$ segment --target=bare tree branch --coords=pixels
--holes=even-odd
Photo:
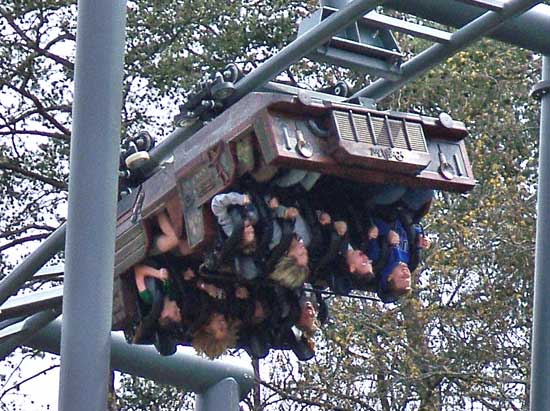
[[[0,252],[10,248],[17,245],[32,241],[41,240],[48,237],[51,233],[46,233],[42,234],[38,234],[20,238],[12,241],[8,243],[1,246],[0,247]]]
[[[15,117],[12,118],[8,121],[5,117],[1,117],[4,119],[4,127],[8,127],[12,128],[17,123],[35,114],[42,114],[37,108],[34,109],[29,109]],[[70,113],[72,108],[69,104],[63,104],[61,105],[53,105],[42,109],[47,112],[59,111],[63,112]],[[9,85],[8,84],[4,82],[5,85]],[[18,94],[19,92],[17,89],[16,91]],[[0,84],[4,84],[1,81]]]
[[[18,235],[29,230],[35,229],[38,230],[46,230],[52,232],[56,229],[53,227],[45,225],[34,224],[30,224],[15,230],[7,231],[1,234],[0,233],[0,238],[5,238],[14,235]]]
[[[267,382],[263,380],[259,380],[259,383],[269,389],[275,392],[279,395],[285,399],[288,399],[300,403],[306,404],[312,406],[316,406],[328,410],[333,410],[334,406],[331,404],[327,404],[316,401],[310,399],[306,399],[302,398],[292,395],[276,386]]]
[[[62,124],[53,116],[49,113],[47,108],[43,105],[39,98],[34,95],[27,90],[22,87],[17,87],[11,84],[6,84],[7,86],[23,96],[28,98],[34,103],[38,113],[42,115],[46,119],[55,127],[59,129],[63,134],[70,135],[70,130]]]
[[[50,185],[57,189],[65,191],[68,190],[68,184],[62,181],[47,177],[35,172],[27,170],[16,164],[12,163],[5,159],[0,159],[0,169],[10,170],[18,174]]]
[[[3,8],[0,8],[0,15],[6,19],[8,23],[19,36],[26,42],[26,46],[33,50],[40,55],[47,57],[69,69],[72,70],[74,69],[74,63],[62,57],[57,55],[50,52],[46,49],[40,48],[38,42],[29,37],[16,23],[14,18]],[[71,39],[75,37],[67,33],[62,35],[48,43],[47,48],[51,47],[51,46],[59,41],[66,39]]]
[[[13,390],[18,389],[23,384],[37,377],[46,373],[51,370],[59,367],[59,364],[55,364],[43,370],[38,372],[23,380],[15,384],[9,388],[4,391],[0,396],[0,400],[9,392]]]
[[[3,135],[35,135],[40,136],[57,139],[68,142],[70,141],[70,136],[60,133],[44,131],[20,129],[21,130],[0,131],[0,136]]]

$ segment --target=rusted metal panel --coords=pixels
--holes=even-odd
[[[331,139],[334,146],[333,156],[342,164],[352,164],[362,167],[378,169],[385,171],[393,171],[399,173],[416,174],[428,165],[430,159],[425,138],[421,124],[404,119],[391,117],[387,115],[377,115],[369,113],[356,113],[351,110],[347,111],[333,110],[332,115],[332,123],[333,129],[330,134]]]
[[[176,189],[175,175],[173,162],[166,163],[142,185],[144,194],[143,206],[141,214],[143,218],[147,218],[156,213],[160,210],[165,208],[167,201],[176,194],[175,187]]]
[[[330,149],[328,141],[316,137],[307,125],[305,117],[264,110],[258,117],[255,123],[255,131],[261,153],[266,163],[293,168],[308,169],[321,172],[327,167],[329,172],[336,163],[330,155]],[[311,153],[307,156],[300,152],[299,148],[300,140],[306,142],[309,146]]]
[[[289,114],[287,110],[288,106],[278,105],[286,111],[263,110],[256,119],[254,128],[261,153],[267,163],[283,167],[305,169],[347,178],[361,182],[383,184],[398,183],[411,187],[428,187],[452,191],[466,191],[474,187],[475,180],[472,174],[464,144],[458,137],[466,135],[463,123],[454,121],[447,128],[439,124],[440,120],[416,115],[390,113],[360,108],[345,112],[339,111],[346,118],[346,122],[339,122],[340,130],[336,125],[326,131],[327,135],[323,137],[315,134],[312,128],[310,115]],[[446,173],[441,163],[445,159],[434,153],[434,149],[429,147],[444,147],[444,151],[452,149],[454,153],[450,158],[462,168],[458,172]],[[299,149],[299,139],[305,140],[311,150],[306,157]],[[392,130],[390,137],[384,129]],[[317,110],[317,120],[321,118]],[[448,162],[453,168],[455,163]],[[335,104],[329,104],[333,109]]]
[[[113,292],[113,319],[112,330],[128,330],[137,320],[137,313],[136,309],[137,305],[137,292],[134,281],[132,281],[131,274],[127,274],[115,278]]]
[[[295,101],[295,97],[287,95],[272,93],[251,93],[245,97],[205,126],[190,138],[186,140],[178,147],[174,151],[174,165],[177,176],[183,176],[188,168],[193,166],[194,161],[206,151],[221,141],[229,142],[251,134],[252,128],[257,115],[264,109],[275,104],[290,104]]]
[[[143,226],[141,224],[137,224],[132,231],[133,237],[128,243],[119,247],[117,244],[115,255],[115,275],[120,274],[124,272],[137,263],[145,258],[149,243],[148,239]]]
[[[432,160],[428,166],[421,174],[419,178],[430,181],[436,186],[441,186],[443,190],[447,188],[446,183],[453,184],[453,186],[462,186],[464,191],[472,188],[475,183],[472,169],[467,154],[464,141],[455,142],[444,140],[431,139],[429,143],[429,149]]]
[[[117,222],[117,231],[115,247],[115,261],[114,274],[116,276],[122,273],[145,257],[150,243],[150,233],[147,225],[141,217],[141,210],[144,199],[144,194],[140,187],[131,195],[125,203],[125,207]]]
[[[208,207],[210,199],[216,194],[226,188],[233,182],[236,171],[236,167],[233,155],[228,145],[223,140],[211,149],[206,151],[201,157],[200,161],[196,162],[193,168],[187,170],[182,176],[178,178],[178,184],[179,194],[182,201],[187,243],[192,248],[196,246],[204,240],[206,234],[203,216],[203,208]]]
[[[116,245],[117,249],[125,247],[130,243],[134,241],[136,236],[143,231],[143,227],[141,225],[141,218],[134,219],[130,214],[128,217],[123,220],[119,220],[119,227],[120,229],[117,236]]]

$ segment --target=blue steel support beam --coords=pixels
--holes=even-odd
[[[55,287],[12,297],[0,306],[0,321],[21,316],[25,317],[43,310],[55,308],[62,306],[63,286]]]
[[[230,100],[231,104],[237,101],[248,93],[256,90],[267,83],[289,66],[316,48],[328,41],[335,34],[360,17],[384,2],[384,0],[354,0],[345,7],[322,22],[311,30],[295,40],[235,84],[236,90]],[[187,128],[178,128],[150,152],[150,159],[142,169],[143,173],[148,173],[162,162],[172,152],[174,148],[200,128],[201,125]]]
[[[235,85],[235,94],[231,97],[230,101],[235,101],[241,98],[248,93],[257,89],[267,83],[292,64],[297,61],[305,55],[327,42],[337,33],[341,31],[351,23],[384,2],[384,0],[353,0],[347,5],[307,32],[303,35],[299,37],[240,80]]]
[[[152,346],[134,345],[129,345],[120,333],[112,333],[110,360],[113,369],[152,380],[160,384],[166,384],[178,387],[190,392],[203,393],[219,382],[229,377],[235,380],[239,388],[239,398],[243,399],[254,386],[254,371],[251,365],[247,366],[241,363],[229,363],[222,360],[209,360],[179,351],[171,356],[160,356]],[[59,354],[59,350],[61,327],[61,320],[55,320],[35,335],[26,343],[30,347],[54,354]]]
[[[544,54],[550,55],[550,9],[550,4],[539,4],[520,16],[510,19],[488,36],[497,40]],[[480,8],[471,6],[452,0],[388,0],[384,6],[453,27],[461,27],[478,17],[485,12]]]
[[[208,388],[205,392],[197,393],[195,411],[239,411],[239,388],[237,383],[234,378],[229,377]]]
[[[550,367],[550,307],[547,301],[550,290],[550,273],[548,269],[550,265],[550,56],[545,56],[543,60],[542,81],[546,83],[546,90],[541,89],[541,115],[539,145],[539,178],[538,187],[536,233],[535,266],[534,295],[531,370],[530,411],[548,410],[550,405],[550,380],[547,375]]]
[[[515,45],[550,55],[550,44],[547,40],[550,36],[550,5],[539,4],[532,9],[521,15],[502,24],[490,34],[493,38]],[[465,5],[453,0],[385,0],[383,6],[412,14],[451,26],[461,27],[483,14],[483,10],[477,7]],[[237,96],[241,96],[260,87],[275,76],[293,62],[288,55],[283,59],[280,55],[282,51],[272,57],[250,74],[255,73],[252,77],[250,75],[238,82]],[[151,160],[146,167],[145,171],[149,171],[161,163],[177,145],[194,133],[197,129],[178,128],[151,152]],[[288,54],[292,53],[295,59],[299,58],[320,45],[334,34],[341,30],[341,26],[330,33],[323,33],[323,41],[317,42],[318,38],[310,38],[314,33],[308,33],[286,47]],[[364,7],[364,11],[358,10],[357,3],[362,3],[357,1],[349,4],[347,8],[354,6],[357,8],[344,19],[346,25],[376,6]],[[325,30],[325,25],[329,19],[318,26],[316,30]],[[297,46],[293,45],[298,41],[302,42]],[[277,66],[269,67],[276,62]],[[291,49],[296,46],[296,50]]]
[[[406,63],[401,66],[402,74],[402,78],[395,81],[384,79],[380,79],[376,81],[354,94],[351,98],[362,97],[367,97],[378,101],[398,90],[404,85],[410,82],[423,73],[440,63],[460,50],[465,48],[483,36],[488,34],[510,17],[517,15],[532,7],[539,0],[510,0],[505,6],[501,12],[487,12],[451,35],[450,42],[443,44],[436,44],[430,47]]]
[[[74,410],[77,403],[79,411],[95,411],[105,409],[107,404],[112,306],[117,190],[117,180],[122,100],[122,88],[126,15],[126,0],[78,0],[76,57],[75,62],[75,89],[70,161],[69,199],[66,244],[66,257],[63,299],[63,328],[61,344],[61,358],[59,402],[61,411]]]
[[[48,310],[37,313],[24,320],[19,324],[14,324],[11,328],[13,330],[3,330],[6,332],[13,331],[13,335],[0,339],[0,360],[2,360],[19,346],[24,344],[35,334],[60,315],[61,311],[59,307],[58,309]]]
[[[12,295],[16,293],[19,288],[27,281],[31,280],[34,274],[59,251],[63,249],[67,225],[63,224],[55,231],[30,255],[20,264],[6,277],[0,283],[0,306]]]

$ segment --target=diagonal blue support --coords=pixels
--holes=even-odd
[[[465,48],[483,36],[491,32],[497,27],[509,18],[519,14],[532,7],[540,1],[530,0],[510,0],[505,6],[502,12],[488,12],[463,27],[452,35],[450,41],[445,44],[436,44],[430,47],[406,63],[401,66],[402,72],[402,78],[398,80],[394,81],[383,79],[377,80],[353,95],[351,99],[359,97],[366,97],[371,98],[377,101],[382,99],[400,88],[431,68],[435,66],[454,54],[458,51]]]
[[[300,37],[296,39],[242,79],[235,84],[235,94],[231,97],[231,101],[235,101],[241,98],[248,93],[253,91],[262,86],[275,77],[289,66],[313,50],[319,47],[331,39],[334,35],[342,30],[351,23],[384,2],[384,0],[354,0]]]
[[[529,11],[506,22],[488,36],[494,39],[543,54],[550,55],[550,12],[550,4],[538,4]],[[388,0],[384,5],[393,9],[427,19],[452,27],[461,27],[483,14],[483,9],[473,6],[466,5],[454,0]]]
[[[0,343],[0,360],[3,359],[19,346],[25,344],[35,334],[60,315],[61,311],[60,307],[56,309],[43,311],[8,327],[1,332]]]
[[[0,321],[12,318],[25,317],[43,310],[60,307],[62,303],[63,291],[63,286],[56,287],[15,296],[8,299],[5,303],[0,306]]]
[[[62,250],[65,241],[66,225],[63,224],[53,233],[29,256],[6,277],[0,283],[0,305],[2,305],[9,297],[17,292],[23,285],[27,281],[31,280],[34,274],[59,251]]]

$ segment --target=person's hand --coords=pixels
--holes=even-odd
[[[325,212],[321,212],[318,218],[320,224],[323,225],[327,225],[331,223],[331,217],[329,213]]]
[[[341,237],[345,235],[347,231],[347,223],[344,221],[335,221],[334,223],[334,227],[337,234]]]
[[[208,284],[204,282],[200,281],[202,282],[197,283],[197,287],[201,290],[207,293],[211,298],[218,299],[222,299],[226,296],[223,290],[217,287],[212,284]]]
[[[395,246],[399,245],[400,241],[400,237],[398,233],[392,230],[391,229],[388,233],[387,238],[389,245],[394,246]]]
[[[373,226],[368,229],[367,234],[369,240],[377,239],[379,235],[379,230],[377,226]]]
[[[295,208],[294,207],[290,207],[286,209],[285,216],[286,219],[290,219],[295,218],[299,215],[299,211]]]
[[[239,299],[247,299],[249,298],[249,294],[248,290],[244,287],[237,287],[235,291],[235,297]]]
[[[161,268],[159,271],[160,276],[158,277],[163,281],[165,281],[169,279],[169,271],[165,268]]]
[[[184,280],[189,281],[195,278],[195,274],[193,270],[191,268],[187,268],[183,273],[182,275],[183,275]]]
[[[211,284],[207,284],[206,292],[207,292],[209,296],[215,299],[222,299],[226,296],[223,290]]]
[[[244,194],[243,201],[242,205],[247,205],[251,203],[251,200],[248,194]]]

